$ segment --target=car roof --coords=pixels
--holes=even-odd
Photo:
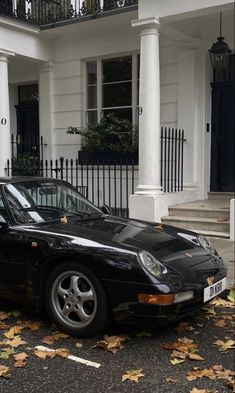
[[[54,180],[56,181],[58,179],[51,179],[46,177],[30,176],[14,176],[10,177],[0,177],[0,184],[4,184],[13,183],[21,181],[26,181],[43,180]]]

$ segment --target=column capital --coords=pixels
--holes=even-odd
[[[40,66],[39,69],[40,72],[52,72],[54,68],[54,64],[50,62],[46,63],[45,63]]]
[[[160,23],[159,18],[155,17],[151,17],[153,18],[147,18],[135,20],[134,19],[131,23],[133,28],[134,27],[145,29],[155,29],[159,30],[160,26]]]
[[[0,61],[4,61],[6,62],[8,61],[8,57],[13,56],[15,56],[15,53],[4,49],[0,48]]]

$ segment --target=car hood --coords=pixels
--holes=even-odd
[[[31,233],[35,231],[50,237],[61,239],[70,239],[74,247],[104,248],[112,248],[123,249],[131,251],[145,250],[151,253],[160,261],[167,265],[177,264],[180,259],[180,267],[185,264],[185,268],[188,269],[194,265],[203,262],[211,256],[205,249],[200,246],[197,235],[192,232],[166,225],[149,223],[140,221],[109,216],[83,220],[77,217],[73,217],[67,216],[67,223],[58,222],[46,222],[34,225],[29,228]]]

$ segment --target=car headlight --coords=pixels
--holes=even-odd
[[[203,248],[211,254],[214,255],[218,255],[218,254],[216,250],[209,240],[204,236],[200,234],[198,238],[200,243]]]
[[[145,269],[152,274],[157,277],[166,272],[166,268],[150,253],[146,251],[142,250],[139,254],[140,260]]]

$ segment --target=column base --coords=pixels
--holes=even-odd
[[[161,217],[168,214],[168,210],[166,207],[166,211],[163,211],[164,202],[164,193],[160,194],[144,195],[138,194],[134,194],[129,197],[129,217],[146,221],[153,222],[161,222]]]
[[[194,201],[200,199],[198,190],[187,190],[179,192],[169,193],[151,194],[147,195],[135,193],[134,195],[130,195],[129,200],[129,217],[146,221],[155,222],[161,222],[161,218],[168,215],[168,207],[171,206],[177,205],[182,203]]]
[[[162,189],[163,188],[159,185],[160,186],[152,185],[138,185],[136,189],[136,190],[135,194],[140,195],[159,195],[163,194]]]

